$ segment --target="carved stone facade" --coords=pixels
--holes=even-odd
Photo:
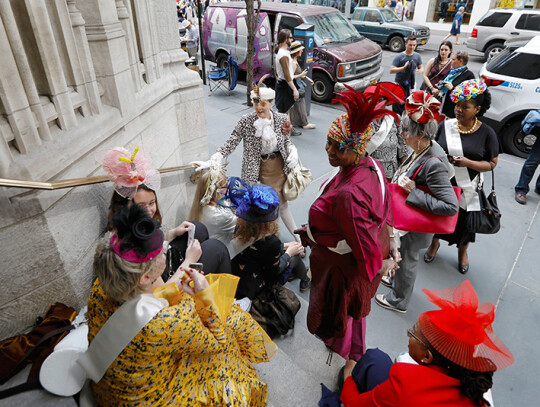
[[[175,0],[0,0],[0,178],[44,181],[86,177],[104,174],[94,158],[96,152],[120,145],[132,150],[135,146],[152,144],[151,157],[156,168],[186,164],[193,160],[206,158],[208,151],[202,90],[199,76],[184,66],[187,54],[180,49]],[[91,264],[96,243],[105,230],[108,205],[112,192],[111,183],[62,190],[41,191],[0,187],[0,339],[27,329],[53,302],[59,301],[78,308],[86,303],[92,279]],[[189,173],[180,172],[163,176],[162,187],[158,195],[165,224],[173,225],[187,217],[190,203]]]

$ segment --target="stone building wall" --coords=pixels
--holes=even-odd
[[[175,0],[1,0],[0,5],[0,153],[0,178],[46,181],[80,178],[104,174],[94,157],[97,152],[122,145],[131,150],[137,146],[150,146],[153,165],[157,168],[186,164],[194,159],[205,159],[208,153],[203,98],[199,76],[184,65],[187,54],[180,49]],[[52,191],[0,187],[0,339],[25,330],[54,302],[59,301],[78,309],[86,303],[92,279],[91,264],[96,243],[105,230],[108,205],[113,190],[110,182]],[[186,217],[191,203],[189,171],[164,174],[158,197],[165,224],[175,225]]]

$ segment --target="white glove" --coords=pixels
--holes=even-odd
[[[223,156],[221,153],[217,152],[212,155],[208,161],[194,161],[190,162],[191,165],[195,165],[197,167],[195,170],[196,172],[201,171],[208,169],[213,165],[211,164],[216,164],[221,165],[221,163]]]
[[[298,157],[298,153],[296,147],[292,144],[290,144],[288,149],[287,166],[290,170],[291,169],[295,168],[298,164],[299,159]]]

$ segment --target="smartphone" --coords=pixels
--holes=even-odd
[[[203,269],[203,263],[191,263],[190,262],[189,267],[198,271],[202,271]]]
[[[192,243],[194,239],[194,235],[196,226],[193,223],[191,228],[192,229],[188,231],[188,239],[187,246],[189,247]]]

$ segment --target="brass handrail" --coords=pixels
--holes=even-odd
[[[45,190],[54,190],[87,185],[106,182],[110,180],[107,176],[97,176],[93,177],[83,178],[46,182],[32,181],[0,178],[0,186],[7,187],[21,188]],[[189,164],[187,165],[163,168],[158,170],[161,174],[165,173],[193,168],[196,166]]]

